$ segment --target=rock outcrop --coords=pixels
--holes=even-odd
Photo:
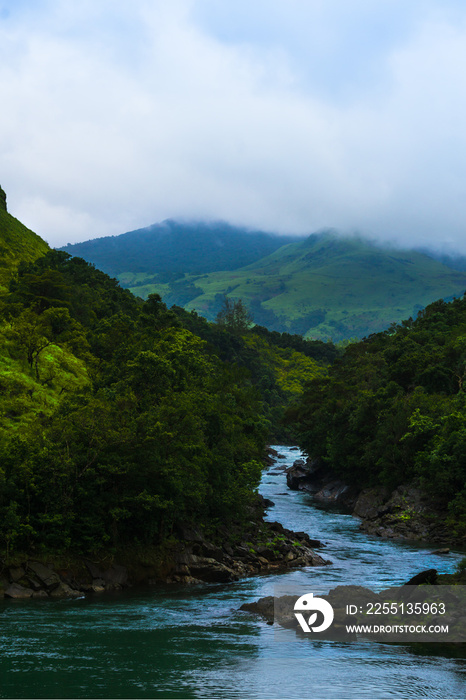
[[[7,211],[6,196],[6,194],[0,185],[0,208],[6,211]]]
[[[445,523],[446,513],[439,512],[434,503],[415,486],[411,485],[401,485],[391,493],[385,489],[366,489],[361,492],[355,504],[353,514],[361,519],[361,529],[369,534],[386,538],[398,538],[441,543],[446,544],[455,543],[465,545],[465,538],[457,538],[451,530]]]
[[[354,516],[361,519],[360,529],[371,535],[386,538],[396,538],[466,546],[466,537],[457,537],[445,523],[447,514],[439,511],[435,504],[416,485],[410,484],[401,485],[393,491],[383,487],[360,489],[350,486],[337,478],[333,472],[315,460],[301,458],[296,460],[293,465],[285,470],[288,487],[293,490],[305,491],[311,494],[315,501],[330,505],[334,504],[344,509],[348,509]]]
[[[358,491],[344,482],[336,476],[333,472],[316,460],[299,458],[295,461],[292,466],[286,469],[287,486],[292,490],[298,490],[305,491],[313,495],[316,500],[323,503],[336,504],[349,508],[353,506],[356,501],[358,495]]]
[[[30,588],[28,588],[17,583],[11,583],[7,588],[4,593],[4,598],[11,598],[16,599],[31,598],[35,592]]]
[[[54,570],[53,565],[47,565],[42,562],[30,559],[24,562],[19,566],[9,568],[2,572],[2,582],[0,586],[3,591],[4,597],[17,599],[26,598],[77,598],[83,595],[83,582],[78,583],[69,579],[64,571],[61,575]]]
[[[243,539],[235,543],[228,541],[220,546],[205,539],[200,531],[192,528],[185,528],[183,532],[184,544],[173,556],[174,567],[167,577],[167,582],[177,582],[190,583],[199,581],[216,582],[234,581],[242,577],[306,566],[324,566],[331,563],[313,550],[324,546],[319,540],[310,538],[307,533],[290,531],[277,522],[257,524],[251,521],[251,530],[243,533]]]

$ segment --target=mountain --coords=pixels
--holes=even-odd
[[[256,323],[280,332],[298,333],[310,338],[338,341],[367,335],[385,329],[392,323],[417,315],[418,311],[434,300],[462,295],[466,288],[466,273],[453,270],[428,255],[415,251],[404,251],[382,247],[362,238],[340,236],[333,232],[327,231],[284,246],[258,261],[239,269],[186,277],[171,284],[153,284],[144,288],[146,294],[154,291],[162,294],[167,303],[182,305],[188,310],[195,309],[209,319],[213,319],[221,307],[225,295],[236,299],[241,298],[249,307]],[[142,293],[138,287],[130,287],[134,293]]]
[[[154,282],[169,282],[188,274],[201,274],[224,270],[232,270],[252,263],[271,253],[285,244],[299,240],[297,236],[289,237],[235,227],[223,222],[201,223],[183,223],[172,220],[167,221],[117,236],[106,237],[66,246],[60,249],[74,256],[82,257],[106,273],[118,278],[124,286],[140,286]]]
[[[448,267],[455,270],[464,271],[466,270],[466,256],[459,254],[454,254],[444,253],[436,251],[431,251],[424,248],[419,248],[419,252],[425,253],[431,257],[441,262]]]
[[[8,285],[14,270],[16,269],[20,261],[31,262],[43,255],[49,250],[48,244],[36,234],[30,230],[15,218],[8,213],[6,202],[6,194],[0,186],[0,293],[7,291]]]
[[[81,257],[118,278],[122,285],[144,299],[151,293],[159,293],[168,306],[174,305],[197,311],[208,319],[214,320],[226,297],[244,300],[256,323],[278,332],[298,333],[308,338],[338,341],[362,337],[385,329],[392,323],[417,315],[418,311],[434,300],[462,295],[466,289],[466,273],[423,251],[388,248],[359,237],[344,237],[331,230],[313,234],[306,238],[275,236],[262,232],[236,228],[224,223],[185,224],[169,220],[154,226],[120,235],[67,246],[63,250]]]

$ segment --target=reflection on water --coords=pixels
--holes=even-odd
[[[0,601],[1,697],[191,698],[214,697],[257,698],[465,698],[466,662],[459,648],[414,647],[363,642],[347,643],[311,640],[285,630],[279,635],[274,627],[238,610],[241,604],[273,593],[278,577],[269,575],[229,584],[209,584],[132,590],[99,598],[64,601]],[[325,556],[334,562],[332,566],[293,571],[280,576],[280,587],[288,583],[319,593],[344,582],[379,587],[403,582],[426,567],[450,572],[463,553],[459,552],[447,556],[433,555],[430,548],[372,538],[358,531],[358,522],[349,515],[315,508],[307,494],[287,491],[283,474],[270,474],[274,467],[264,476],[261,492],[276,503],[267,516],[293,529],[303,530],[326,543]],[[288,465],[299,455],[280,446]]]

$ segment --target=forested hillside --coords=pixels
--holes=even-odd
[[[8,284],[15,269],[20,261],[28,262],[33,260],[46,253],[49,247],[45,241],[28,229],[20,222],[8,213],[7,208],[6,195],[4,191],[0,186],[0,294],[7,291]]]
[[[344,480],[360,488],[381,485],[390,490],[402,484],[417,484],[438,512],[444,513],[452,537],[466,532],[466,296],[448,303],[437,301],[421,311],[415,322],[411,319],[348,347],[342,357],[330,369],[329,376],[311,381],[298,407],[289,413],[289,418],[298,425],[300,443],[312,457],[325,463]]]
[[[394,249],[357,236],[344,236],[330,230],[302,238],[279,236],[235,228],[224,223],[185,224],[171,220],[138,231],[68,246],[66,251],[94,263],[101,269],[117,277],[122,285],[144,299],[151,293],[160,294],[166,306],[178,305],[214,321],[226,297],[233,301],[242,300],[252,315],[255,323],[281,333],[299,334],[308,338],[338,341],[361,338],[411,316],[435,300],[463,294],[466,288],[466,277],[459,260],[439,259],[425,251]]]
[[[169,311],[156,294],[143,301],[83,260],[52,250],[33,263],[22,263],[12,274],[9,293],[2,297],[0,311],[0,343],[2,347],[0,374],[0,547],[8,556],[17,551],[73,551],[79,553],[108,548],[114,551],[127,545],[161,544],[187,522],[214,528],[216,523],[245,519],[260,477],[267,439],[286,430],[280,423],[284,407],[301,392],[305,379],[326,373],[326,366],[336,352],[332,345],[297,342],[291,337],[262,334],[212,323],[179,308]]]
[[[284,245],[299,240],[299,236],[284,236],[232,226],[224,222],[182,222],[169,219],[163,222],[116,236],[104,237],[66,246],[61,249],[94,264],[103,271],[118,278],[125,287],[143,287],[155,283],[169,283],[188,274],[201,274],[221,270],[232,270],[249,264],[269,254]]]

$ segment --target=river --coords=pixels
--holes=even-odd
[[[291,464],[300,454],[282,446],[275,447],[284,457],[263,474],[260,492],[275,502],[267,517],[297,531],[303,530],[325,542],[324,556],[333,561],[332,565],[246,579],[235,583],[141,588],[75,600],[0,601],[0,698],[438,698],[464,698],[466,694],[466,657],[451,650],[375,643],[367,641],[344,643],[298,637],[291,630],[277,636],[274,627],[238,609],[243,603],[274,592],[277,582],[320,594],[339,584],[367,585],[375,589],[402,583],[423,569],[436,568],[441,572],[451,572],[464,553],[457,551],[445,556],[430,553],[434,548],[372,538],[358,531],[358,521],[349,515],[315,506],[309,494],[288,491],[283,473],[274,473],[280,464]]]

